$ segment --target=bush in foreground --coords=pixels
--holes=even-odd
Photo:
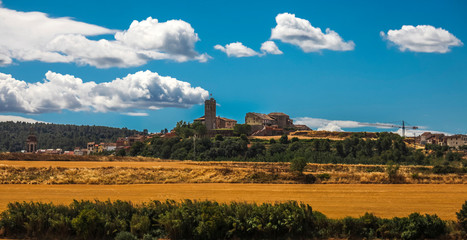
[[[152,239],[162,237],[172,239],[238,239],[329,238],[350,238],[417,239],[446,237],[449,232],[445,222],[435,215],[422,215],[415,213],[403,218],[382,219],[368,213],[359,218],[329,219],[321,213],[312,210],[310,206],[291,201],[286,203],[266,204],[233,203],[227,204],[208,201],[194,201],[186,200],[181,202],[169,201],[164,202],[154,201],[138,205],[122,201],[94,201],[75,201],[68,206],[32,202],[10,203],[7,210],[0,214],[0,228],[5,237],[49,239]]]

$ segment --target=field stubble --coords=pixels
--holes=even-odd
[[[347,216],[358,217],[369,211],[377,216],[386,218],[406,216],[414,212],[436,214],[443,219],[455,220],[455,215],[467,198],[467,185],[459,184],[388,184],[384,185],[368,184],[322,184],[318,185],[302,184],[222,184],[211,183],[209,184],[144,184],[122,185],[83,185],[79,184],[53,185],[0,185],[0,211],[5,210],[8,202],[21,201],[29,201],[52,202],[56,204],[69,204],[73,199],[96,200],[124,200],[139,203],[155,200],[161,200],[172,199],[177,201],[185,199],[204,200],[209,200],[221,202],[246,202],[265,203],[284,202],[292,200],[312,205],[313,210],[322,212],[331,218],[341,218]]]
[[[214,162],[173,161],[123,158],[118,161],[22,161],[0,160],[0,211],[5,209],[8,202],[21,201],[36,201],[69,204],[73,199],[128,200],[136,203],[152,200],[161,200],[172,199],[176,200],[189,199],[210,200],[222,202],[241,201],[261,203],[266,202],[281,202],[291,200],[310,204],[316,211],[321,211],[333,219],[348,216],[359,216],[366,212],[371,212],[381,217],[406,216],[413,212],[437,214],[444,219],[455,219],[455,214],[467,198],[466,176],[462,174],[433,174],[428,166],[400,166],[398,182],[407,184],[379,184],[391,183],[386,172],[386,165],[307,164],[304,176],[289,172],[289,163]],[[323,184],[299,184],[305,181]]]
[[[2,160],[0,164],[0,184],[149,184],[172,183],[271,183],[290,184],[305,183],[328,184],[382,184],[393,183],[416,184],[463,184],[467,182],[467,176],[463,174],[433,174],[430,166],[401,166],[398,172],[397,179],[389,179],[385,166],[379,165],[314,164],[308,164],[303,176],[289,171],[289,163],[221,162],[167,161],[160,160],[151,162],[147,161],[42,161],[16,161]]]

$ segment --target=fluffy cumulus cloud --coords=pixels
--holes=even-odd
[[[199,37],[190,24],[181,20],[171,20],[164,23],[150,17],[141,21],[133,21],[128,29],[123,31],[109,29],[99,26],[76,21],[69,18],[52,18],[41,12],[21,12],[0,7],[0,31],[3,35],[0,39],[0,65],[7,65],[12,63],[14,59],[21,61],[66,62],[72,62],[94,66],[100,68],[140,66],[151,60],[167,59],[182,62],[190,60],[207,61],[210,57],[206,54],[200,54],[195,51],[195,43],[199,41]],[[92,40],[87,37],[92,36],[109,35],[114,34],[114,40]]]
[[[451,47],[460,46],[464,45],[461,41],[448,31],[441,28],[436,28],[432,26],[428,25],[419,25],[415,27],[410,25],[404,25],[401,29],[397,30],[390,30],[386,33],[382,32],[380,33],[383,38],[397,45],[401,51],[425,52],[430,53],[444,53],[449,52]]]
[[[14,79],[11,75],[0,73],[0,112],[42,113],[47,112],[59,112],[63,110],[104,112],[111,111],[121,111],[132,116],[139,116],[146,115],[138,110],[154,110],[166,107],[189,107],[196,104],[200,104],[209,96],[209,92],[199,87],[192,87],[189,83],[181,81],[171,77],[161,76],[154,72],[148,71],[142,71],[130,74],[123,78],[118,78],[110,82],[97,83],[93,82],[85,82],[81,79],[70,75],[64,75],[50,71],[45,74],[45,82],[28,83]]]
[[[355,46],[354,41],[344,41],[340,35],[334,31],[327,28],[324,33],[320,28],[313,27],[309,21],[305,19],[298,18],[293,14],[284,13],[276,15],[276,21],[277,25],[271,30],[271,39],[276,39],[286,43],[292,44],[298,46],[305,52],[317,52],[325,49],[339,51],[346,51],[353,50]]]
[[[282,54],[282,51],[280,51],[276,44],[272,41],[267,41],[263,43],[262,42],[261,49],[260,47],[261,52],[257,52],[254,50],[244,45],[240,42],[236,42],[228,44],[224,46],[220,45],[215,45],[214,48],[223,52],[227,54],[228,57],[238,57],[236,58],[242,57],[263,56],[267,54],[271,54],[276,55]]]
[[[263,53],[277,55],[283,54],[283,53],[277,46],[273,41],[267,41],[263,43],[262,42],[261,48],[260,48]]]
[[[215,45],[214,48],[223,52],[227,54],[227,56],[232,57],[246,57],[257,56],[260,54],[258,53],[252,49],[247,47],[240,42],[233,42],[235,43],[231,43],[224,46],[219,45]]]

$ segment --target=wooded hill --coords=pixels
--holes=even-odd
[[[125,128],[116,128],[100,126],[88,126],[66,125],[59,124],[37,123],[13,122],[0,122],[0,151],[4,151],[17,152],[25,149],[25,142],[32,128],[38,140],[38,149],[60,148],[64,150],[72,150],[76,147],[85,148],[88,142],[115,142],[118,137],[123,137],[143,133],[138,131]]]

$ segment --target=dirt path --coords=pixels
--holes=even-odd
[[[461,184],[435,184],[381,185],[357,184],[336,185],[332,184],[319,185],[285,184],[149,184],[145,185],[135,184],[133,185],[0,185],[0,211],[5,210],[8,202],[17,201],[39,201],[66,204],[70,203],[72,199],[127,200],[137,203],[151,200],[182,199],[198,199],[203,200],[207,199],[221,202],[240,201],[255,202],[260,203],[293,200],[310,204],[314,210],[320,211],[332,218],[338,218],[348,216],[358,217],[368,211],[382,217],[406,216],[413,212],[436,214],[443,219],[455,219],[455,214],[467,199],[467,185]]]

